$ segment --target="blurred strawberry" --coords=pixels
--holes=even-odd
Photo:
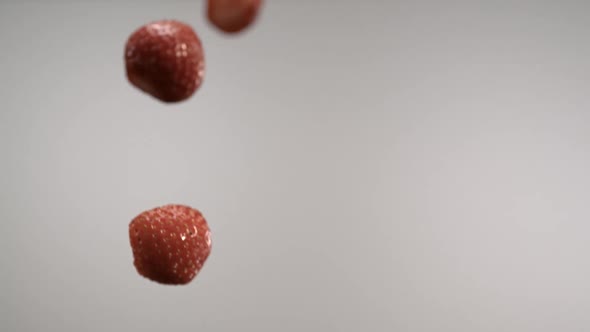
[[[204,53],[200,39],[189,25],[175,20],[162,20],[147,24],[135,31],[129,38],[126,44],[125,58],[127,77],[132,84],[141,90],[164,102],[179,102],[187,99],[192,96],[202,83],[204,75]]]
[[[142,213],[133,219],[129,226],[129,236],[134,258],[134,264],[139,274],[151,280],[162,284],[181,285],[190,283],[201,269],[209,255],[211,250],[210,230],[205,219],[198,210],[182,205],[166,205]]]
[[[227,33],[236,33],[243,30],[252,24],[258,14],[262,1],[263,0],[208,0],[207,9],[208,18],[211,23],[221,30]]]

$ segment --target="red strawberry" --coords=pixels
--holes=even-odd
[[[192,96],[202,83],[204,75],[204,53],[200,39],[189,25],[175,20],[162,20],[147,24],[135,31],[129,38],[126,44],[125,57],[127,77],[132,84],[143,91],[164,102],[177,102],[185,100]]]
[[[208,0],[208,8],[207,10],[209,21],[219,29],[227,33],[236,33],[241,31],[248,27],[255,20],[263,0]]]
[[[174,285],[182,285],[191,282],[201,269],[209,255],[211,250],[210,230],[205,219],[198,210],[182,205],[166,205],[142,213],[133,219],[129,226],[130,241],[134,257],[134,264],[139,274],[158,283]]]

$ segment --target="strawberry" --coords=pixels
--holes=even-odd
[[[211,250],[210,230],[205,219],[199,211],[190,207],[182,205],[166,205],[142,213],[133,219],[129,225],[129,236],[134,258],[134,264],[139,274],[151,280],[162,284],[177,285],[182,285],[190,283],[201,269],[209,255]]]
[[[229,33],[236,33],[243,30],[252,24],[258,14],[262,1],[263,0],[208,0],[207,9],[208,20],[215,26],[224,32]]]
[[[204,53],[200,39],[189,25],[175,20],[163,20],[150,23],[139,28],[128,39],[125,50],[125,58],[127,78],[134,86],[160,100],[167,103],[178,102],[185,100],[192,96],[202,83],[204,76]]]

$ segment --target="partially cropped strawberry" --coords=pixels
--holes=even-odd
[[[190,207],[182,205],[166,205],[142,213],[133,219],[129,226],[129,236],[134,258],[134,264],[139,274],[151,280],[162,284],[181,285],[191,282],[203,266],[211,251],[211,245],[210,230],[205,219],[199,211]]]
[[[177,102],[185,100],[192,96],[202,83],[204,76],[204,69],[205,65],[203,48],[200,39],[189,25],[176,20],[161,20],[144,25],[133,33],[129,38],[126,44],[125,55],[126,71],[129,81],[135,86],[143,91],[164,102]]]
[[[210,22],[221,30],[227,33],[236,33],[245,29],[253,23],[259,11],[259,9],[262,3],[262,0],[208,0],[207,7],[207,14]]]

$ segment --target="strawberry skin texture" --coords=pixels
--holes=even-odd
[[[262,4],[262,0],[208,0],[207,5],[207,15],[210,22],[223,32],[232,34],[240,32],[250,26],[254,21],[258,14],[260,8]]]
[[[206,221],[200,211],[184,205],[166,205],[143,212],[133,219],[129,225],[129,234],[134,260],[134,266],[139,274],[155,282],[168,285],[184,285],[190,283],[202,268],[211,251],[211,233]]]
[[[183,101],[189,98],[196,92],[203,82],[205,65],[204,52],[199,37],[189,25],[175,20],[161,20],[144,25],[138,29],[128,38],[125,49],[125,60],[127,77],[131,84],[141,90],[166,103],[171,103]]]

